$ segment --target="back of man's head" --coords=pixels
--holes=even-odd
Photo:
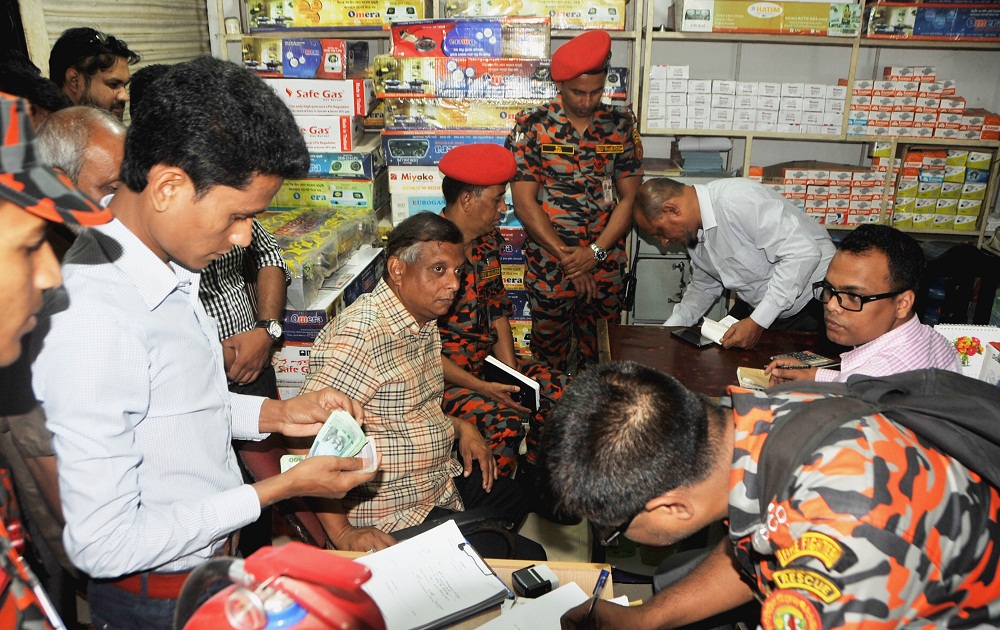
[[[125,137],[125,125],[108,111],[88,106],[74,106],[54,113],[42,124],[38,131],[38,146],[40,160],[51,167],[61,169],[74,183],[78,183],[85,156],[95,134],[104,129]]]
[[[891,291],[917,290],[921,282],[926,264],[924,254],[918,242],[909,235],[889,226],[870,224],[863,224],[848,233],[838,246],[838,251],[854,254],[863,254],[873,251],[881,252],[887,257]]]
[[[171,66],[167,64],[150,64],[139,69],[131,75],[131,80],[129,86],[129,111],[131,117],[135,117],[136,113],[141,107],[148,89],[152,83],[164,75],[170,70]]]
[[[546,421],[541,447],[549,483],[555,494],[560,511],[586,518],[599,525],[616,525],[637,514],[648,501],[671,489],[696,483],[707,477],[716,459],[709,429],[709,419],[703,399],[666,374],[635,362],[611,362],[586,370],[570,384]]]
[[[635,209],[648,220],[655,220],[662,211],[661,207],[664,202],[682,196],[686,185],[670,178],[661,177],[648,180],[641,185],[636,197]]]
[[[386,258],[395,257],[406,263],[413,263],[419,258],[420,248],[423,243],[436,242],[448,243],[462,245],[464,241],[462,233],[455,224],[437,214],[429,212],[422,212],[407,218],[394,228],[388,240],[386,247]],[[388,267],[385,275],[388,277]]]
[[[129,65],[136,63],[140,60],[140,56],[129,48],[125,42],[111,35],[107,35],[89,27],[79,27],[66,30],[55,43],[49,57],[49,76],[62,89],[66,79],[66,71],[72,67],[88,78],[96,73],[114,66],[118,58],[124,58]]]
[[[308,170],[309,157],[305,142],[291,113],[274,91],[250,71],[236,64],[204,56],[174,66],[149,87],[129,129],[122,168],[122,181],[132,192],[142,192],[147,186],[149,169],[159,164],[181,168],[188,175],[198,196],[219,185],[244,190],[256,175],[272,175],[284,178],[302,177]]]

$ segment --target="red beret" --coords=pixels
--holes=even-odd
[[[560,47],[551,57],[551,77],[554,82],[570,81],[584,74],[602,72],[608,60],[611,47],[611,37],[607,32],[600,30],[593,30],[579,35]]]
[[[507,184],[516,174],[516,163],[512,153],[501,145],[490,143],[457,146],[448,151],[439,163],[439,168],[444,175],[463,183],[475,186],[489,186]]]

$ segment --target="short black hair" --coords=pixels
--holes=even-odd
[[[153,64],[142,67],[132,74],[129,89],[129,109],[130,117],[134,117],[140,107],[146,92],[151,84],[168,72],[171,66],[167,64]]]
[[[884,254],[888,261],[890,282],[892,291],[918,290],[923,277],[926,264],[924,252],[917,241],[909,235],[895,228],[883,225],[863,224],[848,233],[842,240],[838,246],[839,251],[860,254],[875,250]]]
[[[586,370],[569,385],[547,419],[541,437],[540,453],[545,467],[546,483],[555,495],[558,511],[586,518],[599,526],[616,525],[637,514],[649,500],[677,487],[691,485],[707,478],[717,458],[717,443],[711,439],[709,405],[706,399],[688,390],[676,379],[650,367],[633,362],[608,362]]]
[[[437,214],[429,212],[421,212],[407,218],[394,228],[389,236],[385,251],[386,259],[395,256],[404,262],[411,263],[417,260],[421,248],[424,243],[437,242],[456,244],[464,244],[464,238],[459,228],[451,221]]]
[[[159,164],[182,168],[191,179],[197,194],[201,195],[218,185],[244,190],[256,175],[275,175],[286,179],[304,176],[308,172],[309,156],[303,137],[291,113],[274,91],[252,72],[239,65],[203,55],[191,61],[177,64],[149,87],[128,131],[121,174],[123,183],[133,192],[145,190],[149,170]]]
[[[467,191],[478,197],[487,187],[483,186],[468,184],[448,176],[444,176],[442,183],[442,193],[444,197],[446,205],[451,205],[457,201],[462,193]]]
[[[656,219],[660,215],[662,204],[666,201],[682,196],[686,185],[670,178],[661,177],[647,180],[640,187],[635,200],[635,208],[648,220]]]
[[[98,72],[113,67],[118,58],[123,58],[130,65],[141,61],[141,56],[130,49],[124,41],[111,35],[108,35],[89,27],[78,27],[65,30],[54,45],[49,57],[49,72],[52,79],[61,89],[64,85],[66,71],[71,67],[76,68],[80,73],[89,78]]]
[[[72,103],[66,94],[50,79],[42,76],[41,71],[21,51],[10,49],[0,53],[0,91],[24,98],[33,106],[50,112],[54,112],[69,107]]]

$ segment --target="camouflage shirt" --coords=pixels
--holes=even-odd
[[[789,500],[771,502],[765,515],[759,514],[755,476],[759,456],[774,416],[791,412],[815,396],[788,393],[774,396],[732,388],[736,430],[729,499],[730,532],[740,564],[755,567],[758,592],[763,596],[762,628],[819,628],[994,628],[1000,626],[1000,582],[997,578],[1000,494],[979,476],[880,414],[849,421],[836,431],[795,474]]]

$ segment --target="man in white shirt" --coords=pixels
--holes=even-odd
[[[264,438],[270,431],[292,436],[314,436],[332,409],[345,409],[360,420],[362,407],[330,387],[285,401],[229,393],[217,327],[198,299],[200,270],[235,246],[249,244],[253,217],[265,209],[285,177],[301,176],[308,168],[308,152],[292,116],[273,91],[251,72],[205,56],[176,66],[152,87],[127,133],[121,186],[109,207],[116,220],[84,232],[65,256],[63,270],[69,305],[46,321],[50,328],[34,367],[34,392],[43,405],[57,455],[62,506],[67,525],[62,538],[72,562],[92,577],[88,598],[95,627],[172,628],[175,602],[187,573],[210,558],[226,553],[231,533],[257,519],[262,507],[293,496],[339,497],[374,475],[355,473],[367,464],[358,458],[314,457],[283,474],[244,486],[230,440]]]
[[[919,244],[910,236],[894,228],[880,225],[860,225],[843,239],[830,264],[825,278],[814,285],[814,295],[824,306],[824,317],[827,336],[832,342],[855,348],[841,355],[841,369],[805,368],[802,362],[790,359],[775,359],[766,368],[772,384],[798,380],[845,381],[852,374],[883,376],[917,369],[936,368],[959,372],[960,366],[955,348],[945,337],[931,327],[920,323],[914,311],[915,291],[921,282],[926,260]]]
[[[827,231],[781,196],[756,182],[740,178],[714,180],[706,185],[688,185],[666,178],[656,178],[642,184],[636,200],[634,218],[638,227],[666,244],[673,241],[685,242],[692,262],[692,280],[665,325],[672,326],[695,325],[727,288],[732,290],[754,310],[729,329],[722,339],[723,347],[753,348],[765,329],[790,330],[818,330],[820,312],[813,314],[805,310],[812,298],[812,283],[823,278],[835,250]]]

